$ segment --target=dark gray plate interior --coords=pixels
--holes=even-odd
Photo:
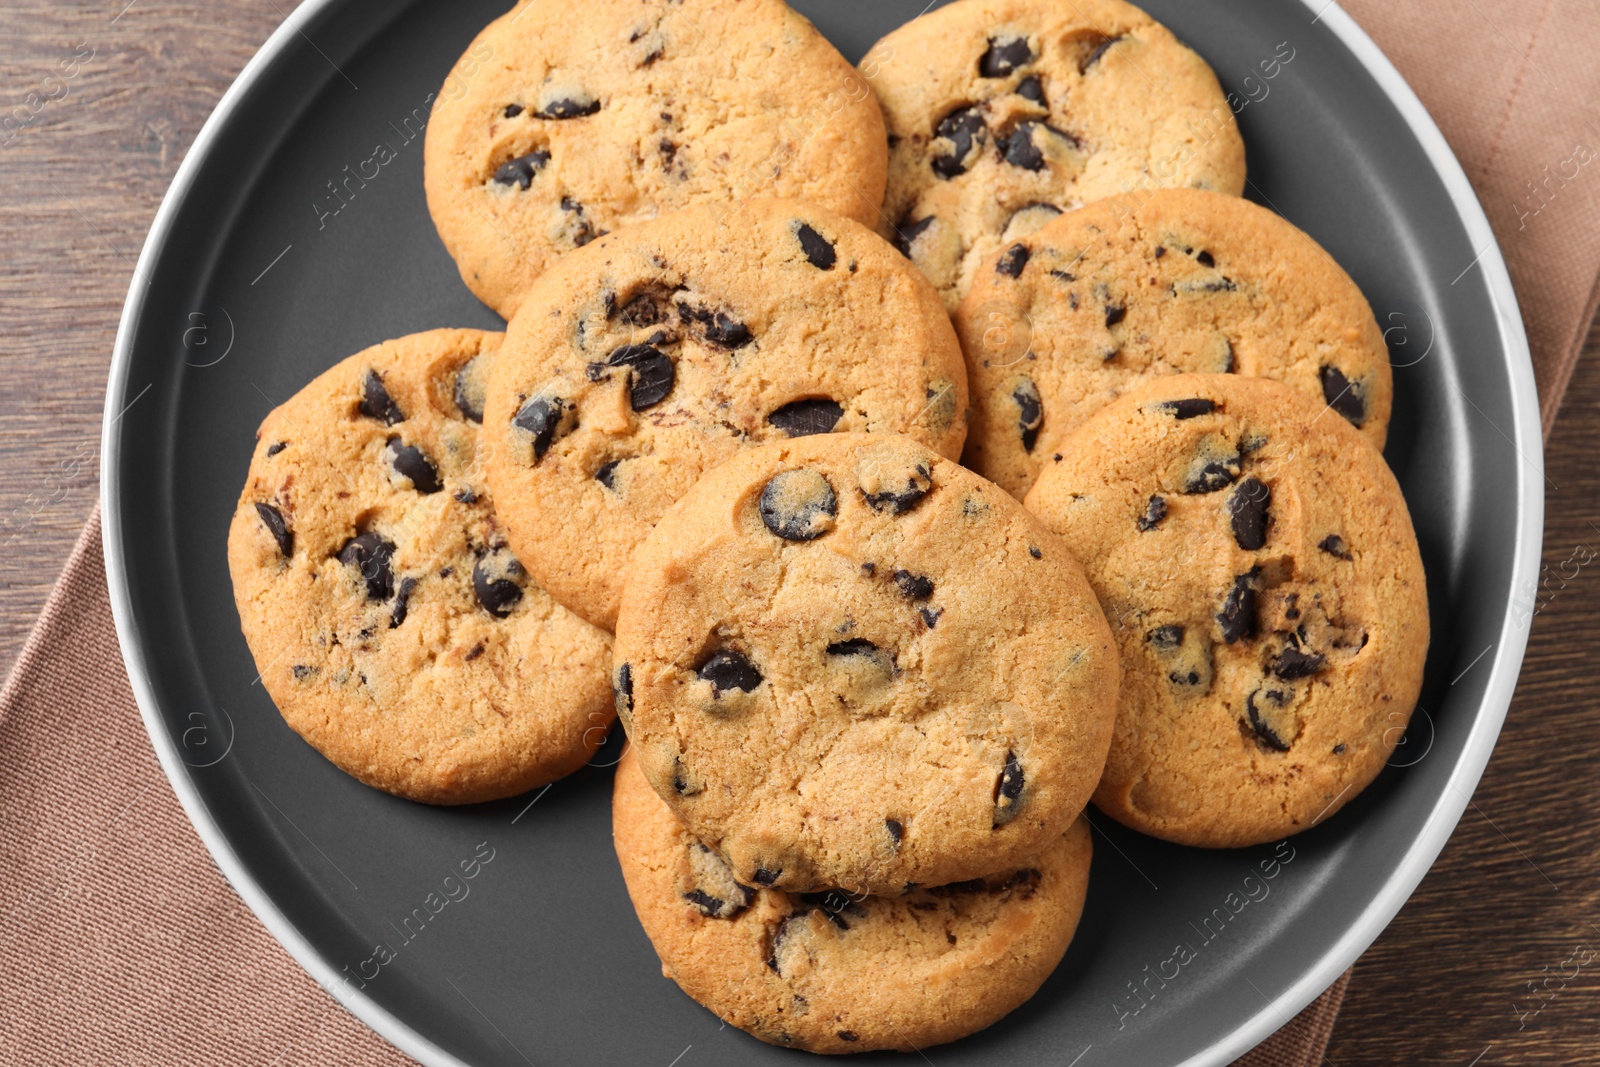
[[[462,286],[425,212],[419,120],[457,54],[507,0],[412,3],[351,0],[327,4],[265,64],[200,158],[165,241],[140,271],[113,390],[107,467],[111,555],[125,572],[124,628],[158,744],[181,758],[174,781],[237,854],[236,878],[263,893],[360,1006],[364,996],[436,1047],[471,1063],[712,1065],[794,1060],[716,1021],[664,979],[625,895],[609,839],[609,769],[596,766],[531,797],[464,810],[432,810],[372,792],[337,772],[286,728],[260,686],[233,607],[225,559],[226,530],[261,417],[323,369],[367,344],[427,327],[500,325]],[[1434,636],[1422,709],[1393,766],[1339,817],[1281,847],[1210,853],[1167,847],[1095,817],[1097,858],[1084,923],[1063,965],[1033,1001],[990,1031],[933,1053],[935,1064],[1173,1064],[1221,1047],[1357,930],[1437,811],[1451,807],[1449,779],[1504,711],[1485,698],[1504,633],[1538,476],[1527,442],[1526,356],[1507,344],[1479,253],[1425,149],[1369,72],[1310,9],[1280,0],[1153,0],[1145,5],[1199,51],[1241,101],[1253,196],[1318,238],[1360,283],[1390,335],[1398,391],[1388,456],[1407,492],[1429,572]],[[922,8],[923,0],[803,0],[797,4],[851,59]],[[434,914],[424,903],[474,853],[491,854],[459,898]],[[382,145],[395,155],[345,203],[330,192]],[[1270,80],[1260,64],[1293,53]],[[1193,956],[1171,976],[1179,944]]]

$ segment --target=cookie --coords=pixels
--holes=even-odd
[[[530,283],[563,255],[603,235],[677,208],[762,195],[804,200],[875,225],[888,170],[883,121],[869,85],[812,25],[780,0],[526,0],[481,32],[447,78],[427,121],[425,183],[429,212],[466,285],[483,301],[509,319]]]
[[[506,544],[477,456],[484,382],[502,337],[474,330],[435,330],[376,345],[334,366],[265,418],[229,534],[229,564],[243,631],[265,686],[287,723],[336,766],[369,785],[414,800],[447,805],[513,796],[580,768],[604,739],[614,712],[608,689],[609,636],[562,608],[530,580]]]
[[[1352,799],[1378,774],[1403,734],[1418,698],[1430,636],[1423,566],[1406,503],[1383,458],[1354,427],[1302,393],[1275,381],[1231,375],[1181,375],[1145,380],[1086,420],[1070,440],[1065,460],[1046,468],[1025,501],[1083,562],[1115,635],[1124,667],[1115,738],[1094,803],[1133,829],[1186,845],[1232,847],[1272,841],[1312,826]]]
[[[1061,960],[1078,924],[1085,899],[1092,847],[1088,825],[1080,818],[1038,855],[1003,873],[893,898],[849,896],[843,893],[797,894],[740,884],[719,856],[689,834],[650,787],[630,753],[617,768],[613,808],[614,841],[622,871],[641,923],[662,961],[663,974],[719,1017],[771,1044],[828,1054],[890,1049],[911,1052],[966,1036],[997,1021],[1032,996]]]
[[[613,691],[645,775],[694,834],[725,857],[740,883],[799,892],[825,888],[892,896],[914,884],[940,885],[1017,867],[1068,830],[1095,786],[1110,739],[1119,671],[1109,631],[1079,566],[1049,530],[1001,490],[905,436],[839,434],[772,443],[742,453],[707,475],[669,511],[635,555],[625,588],[614,649]]]
[[[980,270],[999,251],[1065,211],[1135,188],[1190,187],[1237,195],[1244,189],[1245,152],[1232,112],[1213,72],[1203,60],[1142,11],[1118,0],[958,0],[916,19],[880,41],[861,64],[883,104],[891,152],[882,230],[929,276],[953,311]]]
[[[517,552],[551,595],[599,626],[614,627],[626,563],[658,519],[704,472],[751,444],[820,433],[858,431],[907,433],[954,460],[965,438],[967,398],[964,363],[952,328],[933,290],[893,248],[862,225],[807,205],[758,199],[731,210],[696,207],[609,236],[568,257],[539,282],[512,324],[490,390],[487,414],[488,476]]]
[[[1186,372],[1239,374],[1280,380],[1360,431],[1380,451],[1384,446],[1392,403],[1392,373],[1383,336],[1360,289],[1314,240],[1271,211],[1238,198],[1198,190],[1152,190],[1115,197],[1081,208],[1014,242],[981,271],[956,316],[974,396],[966,463],[1020,498],[1086,418],[1146,376]]]

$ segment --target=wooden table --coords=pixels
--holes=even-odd
[[[13,662],[97,493],[99,431],[106,374],[120,309],[144,235],[178,163],[220,94],[294,1],[196,3],[141,0],[65,5],[28,0],[0,9],[0,55],[5,56],[0,121],[17,106],[33,120],[13,135],[0,130],[0,226],[6,235],[0,286],[0,668]],[[1327,1059],[1335,1067],[1357,1064],[1600,1064],[1600,771],[1593,762],[1600,720],[1600,413],[1600,331],[1594,332],[1549,446],[1545,548],[1548,576],[1511,717],[1473,803],[1439,861],[1394,923],[1359,963]]]

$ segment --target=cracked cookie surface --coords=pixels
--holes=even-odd
[[[1029,998],[1057,966],[1074,934],[1085,900],[1092,847],[1088,825],[1081,817],[1037,855],[1003,873],[890,898],[827,893],[793,893],[740,884],[723,861],[687,831],[650,787],[630,751],[617,768],[613,804],[614,844],[637,915],[662,961],[663,973],[719,1017],[769,1043],[828,1054],[893,1049],[910,1051],[958,1039],[994,1023]]]
[[[1383,458],[1352,426],[1280,382],[1232,375],[1177,375],[1143,381],[1083,423],[1070,440],[1065,460],[1046,469],[1025,500],[1084,565],[1116,637],[1124,670],[1115,736],[1095,804],[1131,828],[1186,845],[1234,847],[1270,841],[1307,828],[1348,802],[1377,775],[1402,737],[1419,695],[1431,631],[1422,562],[1406,503]]]
[[[967,376],[955,334],[931,287],[888,244],[859,224],[807,205],[757,199],[733,209],[694,207],[607,237],[569,257],[538,282],[509,330],[491,385],[485,419],[489,481],[517,552],[544,588],[598,626],[614,627],[627,561],[658,519],[707,470],[754,443],[838,432],[909,433],[950,459],[959,456],[966,432]]]
[[[532,281],[563,254],[611,232],[681,207],[768,195],[803,200],[876,225],[888,167],[882,118],[869,85],[811,24],[779,0],[526,0],[484,30],[457,62],[426,118],[425,184],[430,214],[465,283],[484,302],[509,319]]]
[[[1392,372],[1383,335],[1361,290],[1313,239],[1271,211],[1241,199],[1197,190],[1152,190],[1106,199],[1063,216],[1011,245],[981,272],[955,318],[969,368],[973,414],[964,462],[1020,497],[1084,419],[1145,377],[1177,373],[1230,373],[1281,380],[1359,430],[1380,451],[1385,444],[1392,403]]]
[[[1236,195],[1244,189],[1245,153],[1230,106],[1207,63],[1141,10],[1117,0],[1083,0],[1068,5],[1040,0],[958,0],[914,20],[878,43],[861,63],[883,105],[890,143],[889,177],[881,227],[936,285],[952,312],[989,259],[1052,218],[1090,202],[1136,188],[1195,187]]]
[[[723,855],[741,884],[798,891],[826,888],[894,895],[915,884],[945,884],[1014,867],[1061,835],[1079,813],[1099,777],[1114,717],[1118,668],[1109,631],[1079,566],[1046,528],[1003,491],[910,439],[894,435],[835,434],[772,443],[744,452],[704,477],[662,520],[635,556],[625,589],[615,645],[613,684],[620,713],[647,778],[694,833]]]
[[[509,549],[488,493],[477,451],[483,382],[502,335],[472,330],[436,330],[385,342],[348,358],[317,378],[265,418],[229,536],[229,564],[241,625],[268,691],[287,723],[334,764],[367,784],[410,799],[434,803],[468,803],[515,795],[577,770],[603,741],[614,712],[608,689],[609,637],[560,606],[532,582]]]

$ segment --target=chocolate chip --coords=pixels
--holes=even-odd
[[[1185,474],[1184,489],[1185,494],[1204,494],[1222,490],[1234,482],[1240,475],[1242,459],[1237,449],[1218,437],[1208,436],[1200,442]]]
[[[269,458],[275,456],[285,450],[287,446],[287,442],[276,442],[268,447],[265,454]]]
[[[1361,426],[1366,417],[1366,403],[1360,391],[1337,367],[1323,366],[1320,373],[1320,379],[1325,400],[1329,407],[1356,426]]]
[[[401,580],[395,599],[391,615],[391,629],[397,628],[403,624],[408,614],[409,606],[409,600],[418,583],[417,579],[408,577]]]
[[[339,552],[337,557],[344,565],[356,568],[365,586],[366,595],[370,600],[381,601],[389,599],[393,594],[393,585],[391,564],[396,545],[374,532],[369,531],[358,535],[346,542]]]
[[[844,413],[842,405],[829,398],[813,398],[794,401],[773,411],[767,418],[770,423],[791,437],[799,437],[832,432]]]
[[[1353,557],[1342,538],[1336,534],[1330,534],[1319,543],[1319,548],[1324,552],[1344,561],[1351,561]]]
[[[273,505],[257,502],[255,508],[261,521],[275,541],[282,556],[286,559],[292,556],[294,538],[278,508]]]
[[[1269,668],[1272,674],[1286,682],[1312,676],[1323,670],[1327,664],[1324,655],[1313,652],[1305,652],[1293,646],[1284,648],[1274,659]]]
[[[487,361],[481,355],[467,362],[456,374],[453,389],[453,399],[458,409],[467,420],[482,424],[485,400]]]
[[[1020,243],[1012,246],[999,258],[996,264],[997,273],[1014,279],[1020,277],[1031,256],[1031,250],[1026,246]]]
[[[720,697],[722,692],[738,689],[745,692],[753,692],[761,683],[763,676],[744,653],[731,649],[722,649],[710,656],[698,669],[698,677],[712,684],[714,697]]]
[[[503,116],[508,119],[515,118],[523,113],[524,107],[519,104],[513,103],[507,105],[503,111]]]
[[[1016,89],[1017,94],[1030,101],[1044,105],[1046,101],[1040,78],[1036,75],[1030,75],[1021,81]]]
[[[433,494],[442,488],[437,469],[420,448],[404,444],[399,436],[390,436],[386,443],[385,455],[393,470],[402,477],[410,480],[415,490],[422,494]]]
[[[536,150],[507,161],[496,170],[493,176],[493,181],[507,187],[516,186],[525,191],[529,189],[535,176],[541,171],[551,158],[550,152],[546,150]]]
[[[1126,315],[1126,309],[1125,305],[1108,305],[1105,309],[1105,325],[1108,329],[1121,323],[1124,319]]]
[[[847,1042],[855,1042],[859,1040],[858,1035],[852,1031],[846,1030],[842,1030],[837,1033],[838,1038]]]
[[[924,607],[919,609],[918,613],[922,621],[927,628],[933,629],[944,613],[944,609],[932,609]]]
[[[1123,35],[1111,36],[1100,34],[1095,34],[1081,42],[1085,50],[1079,59],[1078,66],[1080,74],[1084,74],[1098,62],[1112,45],[1123,39]]]
[[[795,226],[795,234],[808,261],[816,268],[826,271],[833,269],[837,261],[837,254],[835,246],[809,225],[796,221]]]
[[[1020,378],[1014,388],[1011,396],[1018,409],[1018,426],[1024,448],[1030,452],[1035,445],[1043,419],[1042,400],[1034,382],[1028,378]]]
[[[952,112],[939,122],[935,130],[935,137],[949,142],[951,150],[938,152],[931,159],[930,164],[935,173],[945,179],[952,179],[966,172],[975,149],[981,149],[987,135],[987,125],[976,107],[963,107]]]
[[[478,494],[469,487],[458,490],[452,497],[459,503],[470,505],[476,503],[479,498]]]
[[[616,667],[612,683],[614,703],[618,715],[624,718],[632,714],[634,709],[633,694],[633,683],[630,664],[625,662]],[[684,791],[679,789],[680,794]]]
[[[563,197],[560,202],[561,208],[573,217],[569,226],[570,235],[575,247],[582,247],[598,237],[604,236],[604,231],[596,231],[587,216],[585,207],[581,202],[569,197]]]
[[[701,333],[709,344],[725,350],[735,350],[749,344],[753,338],[749,327],[725,312],[702,307],[693,307],[685,302],[679,302],[677,306],[681,320],[687,324],[696,324],[702,327]]]
[[[490,614],[497,618],[506,618],[523,596],[523,590],[515,579],[524,572],[518,562],[507,553],[502,552],[483,557],[474,564],[472,576],[474,593],[480,605]]]
[[[731,919],[748,907],[754,899],[754,890],[738,883],[733,874],[721,857],[701,843],[696,842],[687,850],[687,860],[693,888],[683,894],[684,899],[696,905],[703,914],[713,918]]]
[[[565,120],[593,115],[600,110],[601,105],[599,99],[587,99],[558,98],[545,104],[534,115],[538,118],[552,120]]]
[[[1211,413],[1216,410],[1216,404],[1212,400],[1200,398],[1191,398],[1166,401],[1154,406],[1158,410],[1164,412],[1181,421],[1190,419]]]
[[[1266,721],[1262,712],[1257,706],[1257,697],[1262,694],[1263,690],[1256,690],[1247,697],[1247,713],[1250,726],[1257,740],[1265,747],[1278,752],[1288,752],[1290,748],[1289,742],[1282,738]],[[1281,706],[1288,702],[1289,694],[1276,690],[1265,690],[1266,699]]]
[[[1021,764],[1014,752],[1008,751],[1001,775],[997,778],[994,790],[995,810],[993,824],[994,828],[998,828],[1010,822],[1016,816],[1025,782],[1025,775]]]
[[[1252,551],[1261,549],[1266,543],[1271,489],[1258,479],[1252,477],[1239,484],[1230,496],[1228,502],[1234,539],[1241,549]]]
[[[893,842],[897,846],[903,840],[904,832],[904,828],[902,822],[893,818],[885,820],[885,826],[887,831]]]
[[[917,506],[932,490],[931,472],[923,463],[916,466],[899,470],[891,474],[887,474],[881,470],[875,472],[876,478],[865,479],[873,483],[862,487],[863,500],[874,510],[895,515],[907,513]]]
[[[362,399],[359,405],[361,415],[381,421],[388,425],[394,425],[404,420],[405,416],[397,404],[392,400],[379,374],[374,370],[368,369],[362,381]]]
[[[897,227],[893,240],[894,245],[908,259],[911,255],[911,246],[921,234],[925,232],[936,220],[934,216],[929,216],[921,219],[904,221]]]
[[[1155,648],[1165,651],[1169,651],[1177,649],[1183,641],[1185,630],[1182,625],[1166,625],[1151,630],[1147,635],[1147,639]]]
[[[879,651],[878,646],[872,641],[861,638],[855,638],[840,642],[830,643],[826,648],[827,654],[831,656],[873,656]]]
[[[1146,511],[1137,521],[1138,530],[1147,532],[1158,527],[1168,513],[1168,507],[1164,498],[1159,495],[1152,495],[1148,501]]]
[[[904,569],[895,571],[893,578],[902,596],[913,601],[923,601],[929,599],[933,595],[935,587],[933,581],[928,576],[916,575],[909,571]]]
[[[1257,631],[1257,592],[1255,587],[1259,573],[1259,568],[1253,568],[1250,572],[1237,578],[1226,596],[1221,612],[1216,615],[1225,643],[1232,645],[1242,638],[1253,638]]]
[[[613,492],[618,492],[615,482],[615,473],[622,460],[616,459],[603,464],[596,472],[594,476],[604,487]]]
[[[1021,122],[1011,134],[1000,141],[998,146],[1002,156],[1007,163],[1018,168],[1036,172],[1043,170],[1046,162],[1042,150],[1034,143],[1033,131],[1043,124],[1031,122]]]
[[[1033,54],[1025,37],[1004,38],[990,38],[986,51],[979,61],[980,75],[985,78],[1003,78],[1033,60]]]
[[[316,673],[317,668],[307,665],[295,665],[292,669],[293,676],[298,680],[302,680]]]
[[[1003,234],[1004,239],[1022,238],[1037,232],[1054,219],[1063,213],[1059,207],[1045,202],[1032,202],[1016,210],[1007,221]],[[1072,275],[1063,271],[1051,270],[1050,275],[1070,281],[1074,280]]]
[[[870,578],[875,575],[876,565],[871,561],[861,563],[861,569],[864,575]]]
[[[671,358],[650,344],[629,344],[614,350],[603,364],[591,364],[589,370],[590,380],[597,380],[597,369],[607,367],[626,367],[630,369],[629,391],[632,410],[638,413],[665,400],[674,388],[676,380],[675,365]]]
[[[512,422],[514,426],[532,435],[535,462],[542,458],[555,438],[560,423],[564,405],[563,400],[554,397],[540,396],[527,401],[519,411]]]
[[[771,887],[783,873],[781,869],[775,871],[762,867],[757,867],[752,876],[754,881],[758,884],[764,887]]]
[[[1202,250],[1196,256],[1197,262],[1206,267],[1215,267],[1215,262],[1214,258],[1209,251]]]
[[[1347,749],[1347,745],[1344,743],[1340,743],[1333,746],[1332,753],[1335,755],[1343,755]]]
[[[837,515],[837,498],[829,481],[820,472],[804,469],[783,471],[773,477],[764,488],[759,499],[759,513],[766,527],[776,536],[791,541],[810,541],[822,536],[832,529]]]

